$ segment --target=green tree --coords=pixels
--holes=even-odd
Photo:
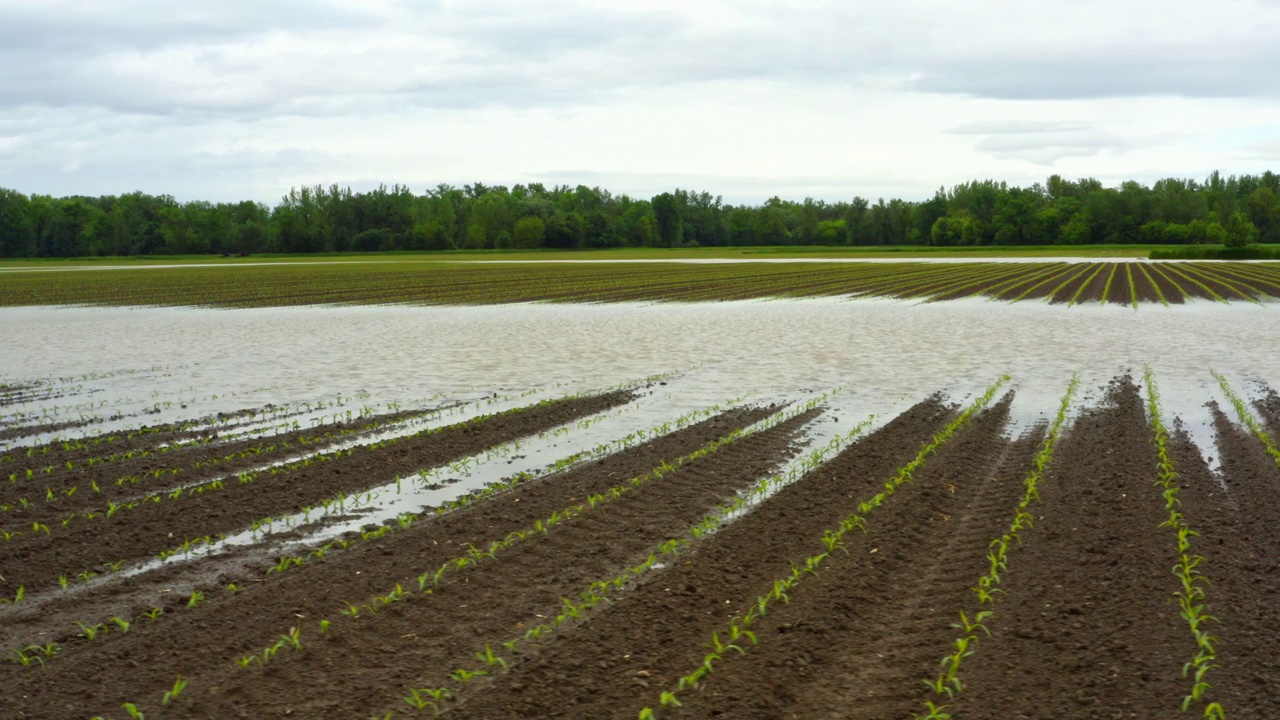
[[[1244,213],[1237,211],[1230,216],[1228,222],[1224,225],[1223,244],[1227,247],[1244,247],[1257,241],[1260,232]]]
[[[534,249],[542,247],[545,239],[545,224],[541,218],[534,216],[522,218],[515,223],[513,235],[513,246],[518,249]]]
[[[663,247],[680,247],[683,243],[683,224],[678,201],[672,193],[663,193],[653,198],[652,206],[657,228],[658,244]]]

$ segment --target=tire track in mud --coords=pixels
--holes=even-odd
[[[1234,424],[1215,406],[1213,410],[1217,449],[1220,454],[1226,491],[1208,469],[1198,450],[1181,436],[1173,448],[1185,488],[1182,494],[1184,512],[1200,535],[1192,549],[1206,559],[1199,569],[1209,580],[1207,613],[1221,621],[1210,625],[1209,633],[1218,639],[1216,669],[1210,673],[1210,698],[1222,704],[1229,718],[1268,720],[1280,717],[1280,540],[1275,523],[1280,514],[1280,469],[1249,431]]]
[[[618,391],[596,396],[563,400],[525,407],[486,418],[479,418],[370,450],[366,448],[280,474],[263,473],[247,485],[229,481],[222,490],[139,504],[135,509],[62,527],[51,524],[46,532],[0,544],[0,595],[11,594],[22,584],[30,591],[56,586],[60,575],[72,576],[90,569],[100,570],[109,563],[147,559],[181,544],[184,538],[198,538],[237,531],[262,518],[295,512],[342,492],[358,492],[425,467],[433,467],[622,404],[635,397],[631,391]]]
[[[1194,655],[1195,645],[1171,598],[1178,585],[1170,570],[1176,562],[1175,548],[1161,524],[1167,516],[1155,479],[1156,456],[1142,402],[1130,377],[1111,382],[1101,406],[1084,411],[1066,432],[1043,481],[1034,532],[1025,544],[1010,551],[1008,570],[1002,576],[1003,595],[978,653],[964,663],[965,689],[947,709],[956,718],[989,718],[993,720],[1137,717],[1174,717],[1183,698],[1182,664]]]
[[[548,717],[632,717],[662,689],[675,683],[677,675],[703,659],[702,643],[731,617],[741,614],[775,578],[789,571],[788,561],[821,543],[823,529],[840,521],[857,501],[915,455],[919,448],[953,416],[954,412],[934,397],[919,404],[857,442],[811,474],[786,487],[752,511],[682,554],[681,562],[644,576],[632,591],[587,616],[578,625],[536,645],[507,673],[471,685],[460,704],[450,709],[450,716],[487,718]]]
[[[957,632],[949,625],[972,597],[970,588],[985,569],[989,541],[1001,532],[1022,491],[1021,483],[1043,436],[1043,427],[1013,442],[1000,435],[1009,413],[1010,394],[980,416],[924,466],[910,484],[899,489],[884,507],[867,517],[868,533],[848,536],[849,557],[838,557],[793,594],[789,603],[776,605],[753,626],[760,644],[743,657],[732,655],[716,668],[701,691],[681,695],[685,707],[661,712],[661,717],[802,718],[901,718],[922,707],[923,679],[932,677]]]
[[[362,542],[290,570],[251,578],[222,576],[207,579],[210,588],[235,582],[243,587],[239,593],[209,592],[209,601],[192,609],[182,609],[183,598],[166,592],[166,578],[130,578],[130,587],[116,602],[146,608],[163,601],[166,612],[156,623],[140,623],[126,635],[108,635],[105,640],[66,642],[67,650],[51,659],[45,672],[30,673],[7,663],[0,667],[0,683],[12,691],[0,695],[0,717],[24,711],[28,717],[61,717],[43,708],[111,708],[164,692],[176,673],[195,679],[244,654],[257,652],[292,625],[307,623],[312,636],[318,619],[336,615],[344,600],[360,603],[401,583],[406,589],[417,589],[416,576],[464,553],[469,544],[484,546],[593,493],[597,493],[768,416],[775,407],[737,408],[581,467],[518,484],[510,490],[440,516],[431,513],[407,529],[389,533],[375,542]],[[31,618],[24,637],[46,628],[72,628],[83,605],[60,610],[55,606]],[[120,658],[129,658],[129,667],[121,666]]]
[[[500,644],[562,610],[562,598],[580,599],[576,595],[596,579],[612,577],[644,560],[657,544],[685,530],[721,502],[772,473],[795,452],[791,441],[819,412],[814,410],[738,441],[657,480],[646,483],[615,502],[600,506],[545,534],[535,534],[500,555],[497,562],[483,562],[426,595],[416,594],[367,618],[337,618],[323,640],[310,646],[305,654],[286,657],[274,668],[228,669],[191,695],[190,713],[203,717],[266,716],[315,717],[360,717],[375,709],[378,716],[401,706],[410,688],[449,686],[451,671],[476,664],[475,654],[489,644],[500,656],[512,657]],[[314,689],[302,700],[291,691],[302,684]]]

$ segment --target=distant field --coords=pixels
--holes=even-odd
[[[0,306],[88,304],[246,307],[329,304],[484,304],[526,302],[561,302],[706,301],[819,296],[866,296],[933,301],[980,297],[1009,301],[1038,300],[1055,303],[1175,304],[1189,298],[1255,302],[1262,298],[1280,297],[1280,263],[1037,262],[1004,263],[974,262],[811,263],[805,262],[684,264],[680,263],[461,263],[422,259],[418,263],[405,261],[239,264],[213,268],[190,263],[170,268],[142,267],[118,270],[68,268],[57,272],[17,269],[0,272]]]
[[[1136,245],[1080,245],[1076,246],[993,246],[971,247],[893,246],[846,247],[810,246],[695,248],[670,249],[656,248],[635,248],[594,250],[399,252],[363,254],[334,253],[295,255],[260,255],[224,258],[210,255],[182,256],[60,258],[45,258],[0,260],[0,268],[119,265],[185,264],[200,263],[236,264],[266,262],[306,262],[371,261],[384,262],[462,260],[604,260],[619,259],[666,260],[671,259],[768,258],[866,258],[957,257],[961,258],[1032,257],[1056,258],[1069,257],[1121,257],[1144,258],[1153,250],[1180,246]]]

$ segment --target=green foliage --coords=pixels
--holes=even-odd
[[[1223,178],[1216,172],[1203,182],[1169,178],[1147,187],[1131,181],[1109,189],[1091,177],[1070,182],[1056,175],[1026,188],[991,180],[963,182],[921,201],[854,198],[846,202],[770,199],[760,206],[728,205],[709,193],[677,189],[645,200],[578,185],[453,186],[442,184],[419,195],[399,185],[359,193],[336,185],[293,187],[273,208],[257,203],[178,202],[171,196],[137,192],[119,196],[51,198],[0,188],[0,257],[352,252],[551,247],[686,247],[776,245],[928,245],[950,247],[1140,243],[1184,244],[1225,243],[1232,246],[1280,241],[1280,179],[1273,173]]]
[[[1150,259],[1209,259],[1232,260],[1249,260],[1253,259],[1268,260],[1280,259],[1280,248],[1259,245],[1237,246],[1197,245],[1180,248],[1163,248],[1151,251],[1149,255]]]

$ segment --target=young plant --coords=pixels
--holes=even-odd
[[[165,692],[162,701],[162,705],[168,705],[170,701],[178,698],[189,682],[188,680],[179,675],[175,680],[172,689]]]

